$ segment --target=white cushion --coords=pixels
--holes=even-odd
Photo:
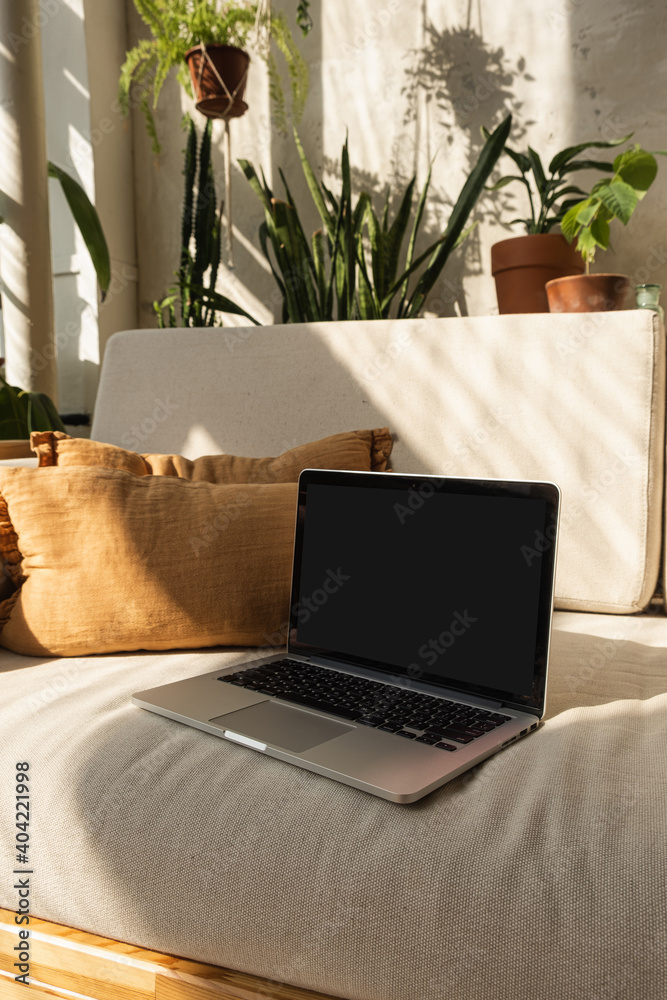
[[[348,429],[388,424],[396,436],[394,470],[465,476],[548,479],[561,486],[563,497],[556,603],[562,608],[618,612],[634,612],[648,604],[657,583],[661,542],[665,380],[665,337],[654,313],[643,309],[615,313],[511,316],[456,319],[319,324],[246,329],[131,331],[111,337],[105,357],[91,437],[143,452],[179,452],[189,457],[221,451],[249,455],[277,454],[298,443]]]
[[[413,806],[397,805],[131,706],[131,692],[241,661],[239,651],[106,656],[49,662],[2,652],[0,668],[0,725],[4,781],[0,782],[0,831],[7,861],[16,836],[12,763],[30,760],[33,891],[30,910],[37,916],[123,941],[356,1000],[483,1000],[563,1000],[570,997],[663,997],[667,973],[664,826],[667,804],[661,752],[667,739],[666,618],[556,614],[547,720],[542,728]],[[0,879],[0,904],[13,910],[19,901],[11,878]]]

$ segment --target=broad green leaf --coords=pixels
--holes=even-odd
[[[386,281],[391,284],[395,281],[402,244],[410,218],[413,195],[416,179],[414,175],[407,187],[403,197],[396,217],[389,229],[386,238],[387,263],[386,268]],[[384,298],[385,288],[377,289],[379,297]]]
[[[571,243],[575,236],[579,227],[579,223],[578,219],[580,211],[585,210],[591,203],[591,198],[584,201],[579,201],[569,208],[560,221],[562,235]]]
[[[322,182],[321,186],[322,190],[328,199],[331,204],[333,212],[337,213],[339,209],[339,201],[323,182]]]
[[[101,291],[102,301],[105,297],[111,280],[111,268],[109,250],[98,214],[81,185],[67,173],[49,160],[48,167],[48,174],[59,181],[75,221],[84,240],[94,266]]]
[[[599,206],[597,202],[593,199],[588,199],[589,203],[580,208],[577,219],[577,224],[580,226],[588,226],[595,216]]]
[[[581,203],[579,199],[568,199],[559,206],[556,214],[549,220],[553,224],[561,224],[564,217],[571,209]]]
[[[248,319],[255,325],[262,325],[254,317],[227,297],[215,291],[206,291],[206,298],[217,311],[243,316]]]
[[[334,218],[328,210],[325,203],[322,191],[318,183],[311,165],[307,158],[296,129],[294,129],[294,136],[303,172],[312,197],[319,214],[327,230],[329,237],[333,237],[335,225]]]
[[[27,439],[29,436],[27,420],[27,400],[20,395],[20,391],[10,385],[2,378],[0,392],[0,439]]]
[[[381,318],[369,279],[362,239],[358,236],[357,243],[357,261],[359,265],[359,277],[358,304],[359,318],[365,320],[373,320]]]
[[[238,162],[246,178],[262,203],[267,213],[271,214],[271,204],[270,197],[260,182],[252,163],[245,159],[239,159]]]
[[[654,181],[657,174],[657,161],[653,155],[641,149],[634,148],[619,155],[614,162],[614,169],[620,179],[634,189],[641,200]]]
[[[351,177],[347,136],[342,150],[341,163],[342,178],[343,238],[343,259],[345,266],[346,315],[351,318],[353,314],[354,304],[354,294],[356,282],[356,249],[352,226]]]
[[[569,147],[565,149],[554,157],[550,163],[548,168],[551,174],[561,171],[575,156],[584,151],[591,148],[608,149],[621,145],[630,139],[633,133],[622,138],[608,142],[602,141],[596,141],[584,143]]]
[[[494,184],[486,186],[486,190],[491,191],[500,190],[512,182],[517,181],[523,182],[524,178],[518,175],[506,175]]]
[[[312,234],[312,254],[316,278],[319,297],[319,311],[322,319],[328,319],[326,307],[327,291],[324,239],[323,231],[319,229]]]
[[[285,300],[286,294],[285,287],[282,280],[275,267],[268,248],[269,230],[266,220],[259,226],[259,233],[260,245],[271,269],[274,278]]]
[[[508,115],[492,134],[481,151],[475,166],[466,180],[451,214],[443,240],[434,257],[420,278],[410,298],[409,307],[409,316],[417,316],[428,293],[439,276],[475,205],[503,149],[511,128],[512,116]],[[399,288],[410,269],[415,267],[414,263],[411,268],[405,271],[398,283]]]
[[[602,188],[596,193],[596,197],[602,202],[613,215],[626,225],[634,211],[638,202],[638,196],[633,187],[621,180],[617,180]]]
[[[366,210],[366,205],[370,198],[367,192],[361,192],[356,205],[352,214],[352,227],[355,237],[361,235],[364,225]]]
[[[367,197],[365,204],[365,219],[368,229],[371,254],[371,266],[373,277],[373,283],[378,296],[382,297],[384,293],[386,268],[387,264],[386,235],[383,231],[372,206],[371,200]]]
[[[593,222],[590,228],[591,234],[597,245],[604,250],[607,250],[609,245],[610,230],[609,223],[604,218],[598,217]]]
[[[51,430],[50,421],[43,405],[37,394],[33,393],[27,393],[28,407],[27,423],[29,432]]]
[[[546,188],[546,178],[539,155],[530,147],[528,147],[528,157],[530,161],[534,178],[539,192],[542,194]]]
[[[577,250],[581,253],[583,258],[590,263],[594,260],[597,242],[590,228],[584,228],[580,233],[577,244]]]
[[[284,260],[283,270],[290,308],[293,315],[298,315],[302,321],[314,321],[313,306],[318,310],[313,297],[308,258],[299,237],[292,207],[287,203],[278,199],[273,199],[272,206],[277,236],[282,246],[281,256]]]
[[[476,220],[461,233],[456,242],[453,249],[455,249],[462,245],[468,237],[474,230],[478,225],[478,221]]]
[[[290,216],[296,229],[303,254],[308,261],[311,272],[315,277],[315,268],[311,253],[309,244],[299,217],[298,211],[285,177],[283,171],[279,167],[279,173],[281,177],[292,212]]]
[[[58,430],[64,432],[65,427],[56,408],[54,403],[48,395],[41,393],[33,393],[32,396],[37,398],[41,405],[48,421],[48,426],[42,429],[49,430]]]
[[[587,160],[579,160],[570,162],[567,166],[566,174],[574,171],[588,169],[599,170],[605,172],[613,172],[614,168],[613,163],[607,161]]]
[[[417,208],[409,242],[405,265],[406,269],[410,268],[413,262],[415,246],[418,234],[425,208],[427,193],[430,185],[433,163],[431,162],[425,183],[420,196]],[[399,318],[403,316],[404,305],[406,297],[408,293],[409,278],[406,278],[401,287],[400,292],[400,299],[397,314]],[[389,314],[389,302],[383,310],[384,316]]]
[[[529,173],[531,170],[531,164],[530,160],[526,155],[513,150],[507,146],[505,146],[504,151],[512,160],[522,173],[523,174]],[[484,126],[480,129],[485,140],[489,140],[491,133]]]

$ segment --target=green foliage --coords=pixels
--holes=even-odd
[[[298,0],[296,16],[297,23],[303,34],[305,36],[309,33],[313,26],[313,21],[309,11],[310,5],[310,0]]]
[[[627,141],[631,136],[608,142],[593,141],[569,147],[554,156],[545,171],[541,158],[530,146],[525,153],[517,152],[506,146],[505,152],[518,168],[519,173],[505,176],[488,189],[497,190],[515,182],[523,184],[526,189],[530,208],[530,217],[513,219],[511,224],[521,223],[528,234],[543,234],[558,226],[568,211],[578,200],[571,195],[586,195],[583,190],[569,181],[568,175],[581,170],[590,169],[612,173],[615,166],[610,162],[584,158],[579,155],[589,149],[608,149],[616,147]],[[484,128],[483,133],[488,137],[488,132]]]
[[[92,260],[100,287],[103,302],[110,283],[111,273],[110,254],[98,214],[83,188],[66,171],[49,161],[47,165],[49,177],[58,179],[74,219],[81,233]],[[0,216],[0,225],[4,222],[4,218]]]
[[[188,115],[186,119],[187,137],[184,161],[184,200],[181,231],[181,254],[176,283],[162,300],[153,303],[160,328],[180,326],[198,327],[219,325],[216,313],[227,312],[243,316],[257,325],[256,320],[240,307],[215,291],[221,255],[222,203],[218,204],[212,160],[211,132],[213,123],[208,119],[198,150],[196,129],[193,121]]]
[[[98,214],[86,193],[76,180],[49,160],[48,167],[48,176],[59,180],[65,197],[88,250],[97,275],[103,302],[110,283],[111,275],[110,254]]]
[[[577,237],[577,247],[587,265],[594,261],[596,249],[608,250],[610,235],[610,222],[617,218],[623,225],[627,224],[639,202],[646,194],[657,174],[657,162],[654,155],[643,150],[637,143],[634,147],[618,155],[612,164],[613,176],[597,182],[588,196],[572,205],[562,218],[561,227],[563,234],[570,243]]]
[[[159,154],[161,148],[157,137],[153,112],[157,105],[161,89],[171,69],[178,68],[178,80],[190,95],[194,96],[184,53],[197,44],[226,44],[246,48],[257,24],[258,0],[229,0],[221,6],[217,0],[134,0],[135,6],[154,37],[140,40],[127,54],[121,70],[118,95],[121,112],[124,116],[129,113],[131,88],[133,83],[139,93],[138,105],[144,116],[155,154]],[[292,113],[295,121],[299,121],[308,91],[308,72],[306,64],[294,42],[285,15],[275,12],[264,25],[284,58],[289,76],[292,95]],[[278,128],[286,128],[286,111],[277,64],[270,50],[259,52],[268,62],[271,94],[276,102]]]
[[[288,184],[280,170],[286,199],[277,199],[262,174],[261,180],[250,161],[239,160],[242,170],[264,207],[265,219],[259,230],[260,243],[283,298],[282,322],[367,319],[418,317],[451,252],[462,242],[472,227],[465,229],[466,223],[502,150],[512,123],[509,115],[488,139],[458,198],[444,233],[415,259],[415,247],[425,208],[430,179],[430,171],[412,216],[416,178],[412,179],[401,196],[395,217],[390,220],[390,194],[388,190],[380,220],[376,215],[369,194],[362,191],[355,204],[352,193],[348,143],[343,146],[341,159],[342,185],[337,197],[318,181],[295,131],[296,143],[306,183],[323,225],[308,241]],[[410,232],[405,259],[401,267],[404,242]]]
[[[51,399],[43,393],[29,392],[8,384],[4,377],[0,374],[0,440],[28,439],[32,431],[58,430],[65,431],[64,426]]]

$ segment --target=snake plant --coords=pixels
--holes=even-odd
[[[452,252],[467,235],[466,223],[504,147],[512,124],[509,115],[489,137],[460,193],[443,234],[416,257],[416,247],[430,183],[430,171],[413,212],[416,178],[412,178],[402,195],[396,215],[390,220],[390,191],[378,219],[369,193],[362,191],[355,202],[352,191],[348,141],[343,146],[341,159],[342,185],[337,196],[318,181],[295,130],[295,138],[303,172],[322,225],[308,240],[284,173],[279,170],[285,192],[285,199],[276,198],[262,173],[261,179],[250,161],[238,160],[243,172],[264,207],[265,218],[259,229],[259,241],[283,297],[282,320],[293,323],[326,320],[409,318],[418,316]],[[410,226],[407,249],[403,247]]]
[[[218,322],[217,313],[224,312],[240,315],[257,324],[256,320],[239,306],[215,290],[221,255],[221,227],[222,203],[218,204],[212,160],[212,121],[208,120],[199,147],[195,125],[191,117],[186,115],[187,137],[184,168],[184,199],[181,232],[181,254],[176,283],[162,300],[153,302],[159,328],[181,326],[215,326]]]

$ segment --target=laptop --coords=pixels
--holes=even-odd
[[[537,728],[544,713],[556,560],[559,490],[554,483],[472,479],[399,474],[305,470],[299,478],[291,600],[286,615],[287,648],[267,656],[132,695],[134,705],[395,802],[412,803]]]

